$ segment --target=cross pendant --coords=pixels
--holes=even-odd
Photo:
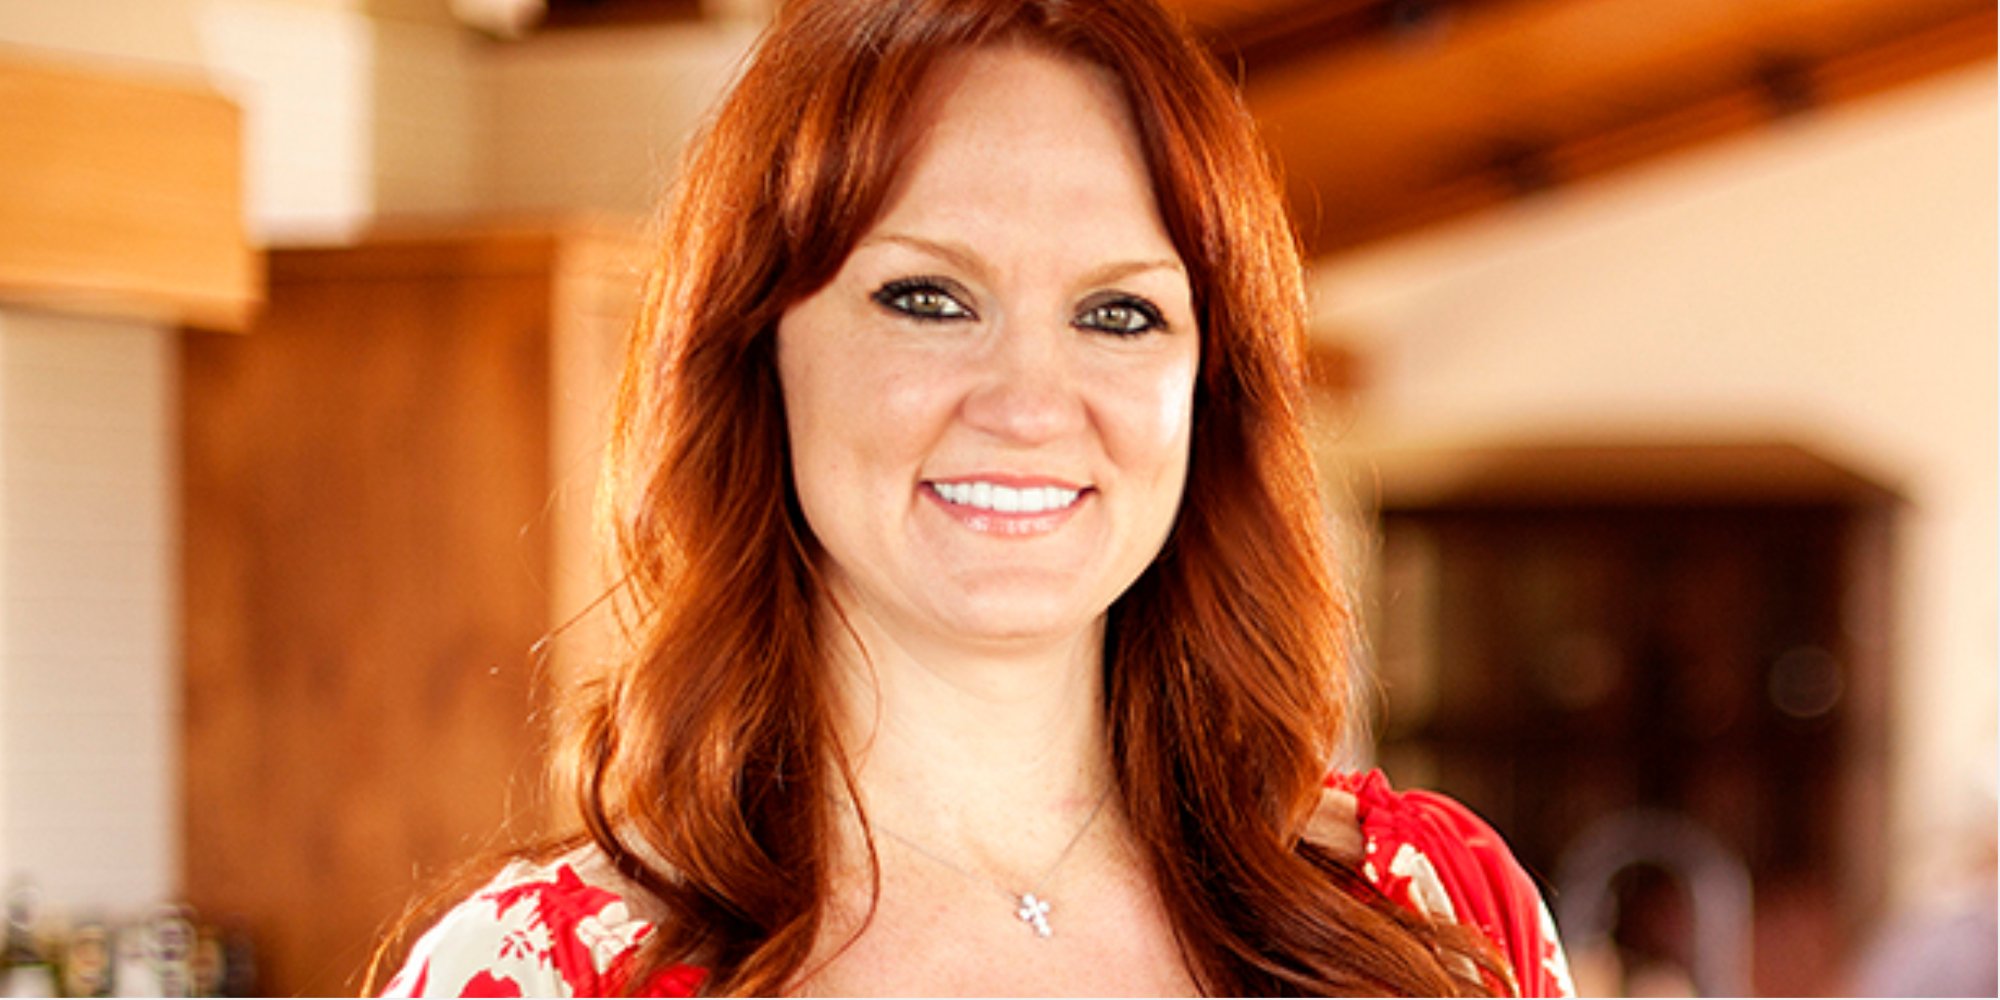
[[[1051,905],[1030,892],[1019,896],[1022,905],[1017,911],[1017,917],[1030,925],[1038,936],[1046,938],[1053,935],[1047,919]]]

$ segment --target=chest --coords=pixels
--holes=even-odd
[[[871,917],[866,884],[847,886],[838,891],[814,961],[819,970],[805,986],[805,992],[824,995],[936,996],[941,995],[1187,995],[1195,991],[1182,963],[1168,920],[1149,884],[1114,872],[1085,872],[1051,885],[1030,905],[994,886],[940,872],[884,867],[881,894]]]

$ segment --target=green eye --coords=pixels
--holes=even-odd
[[[937,321],[972,318],[974,314],[955,295],[936,279],[904,279],[888,283],[874,293],[873,300],[886,309],[920,320]]]
[[[1075,322],[1079,327],[1122,336],[1132,336],[1164,327],[1163,319],[1156,308],[1140,299],[1122,297],[1087,306]]]

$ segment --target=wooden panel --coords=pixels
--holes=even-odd
[[[549,0],[540,27],[551,29],[588,27],[593,28],[681,23],[699,20],[704,14],[700,0]]]
[[[621,654],[624,648],[604,598],[610,587],[609,544],[599,544],[595,505],[597,482],[610,429],[611,406],[624,357],[625,336],[637,308],[649,248],[632,227],[605,225],[570,229],[560,249],[552,356],[553,386],[549,519],[554,538],[555,561],[550,592],[550,621],[563,628],[551,645],[550,681],[565,685],[593,664]]]
[[[1295,215],[1312,249],[1327,252],[1458,215],[1941,72],[1994,57],[1993,5],[1977,0],[1467,0],[1450,4],[1399,4],[1365,0],[1279,6],[1211,34],[1211,44],[1225,60],[1243,64],[1248,99],[1288,176]]]
[[[223,329],[241,329],[260,295],[261,269],[244,231],[239,114],[227,100],[194,85],[145,82],[35,64],[0,57],[0,300],[86,312],[137,316]]]
[[[261,987],[272,994],[351,994],[376,936],[438,873],[499,844],[510,798],[533,800],[543,735],[529,726],[535,677],[529,649],[547,626],[550,288],[545,240],[541,267],[402,271],[382,264],[411,250],[275,253],[270,306],[248,338],[189,333],[183,342],[186,892],[203,915],[247,928],[260,948]],[[517,243],[460,255],[531,263],[536,251]]]
[[[1163,5],[1175,10],[1198,30],[1212,34],[1224,32],[1241,25],[1265,22],[1283,13],[1287,8],[1296,6],[1296,0],[1165,0]],[[1323,6],[1355,6],[1357,0],[1318,0]]]

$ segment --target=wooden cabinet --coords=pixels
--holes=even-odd
[[[545,700],[558,668],[537,656],[536,644],[602,586],[588,536],[596,450],[615,360],[637,289],[639,253],[614,227],[576,226],[374,238],[356,246],[272,251],[268,305],[246,336],[190,332],[183,337],[185,893],[202,915],[249,931],[259,948],[260,988],[275,995],[352,993],[374,940],[402,909],[455,865],[544,831]]]
[[[244,226],[241,114],[227,99],[195,81],[70,65],[51,55],[0,47],[0,201],[0,302],[79,313],[240,331],[254,310],[260,293],[259,261]]]

